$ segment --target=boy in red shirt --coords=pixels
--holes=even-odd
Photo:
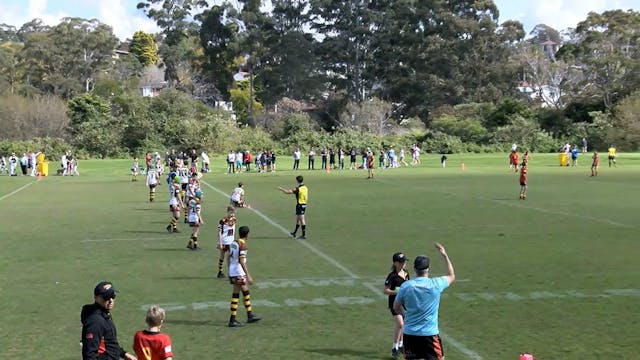
[[[520,199],[522,200],[526,199],[527,184],[527,180],[528,172],[526,161],[521,164],[520,173]]]
[[[133,347],[138,359],[141,360],[173,360],[171,339],[168,335],[160,332],[162,326],[165,318],[165,310],[157,305],[153,305],[147,312],[146,321],[148,328],[137,332],[134,336]]]

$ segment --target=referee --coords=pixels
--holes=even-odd
[[[296,177],[297,185],[294,189],[286,189],[282,187],[278,187],[279,190],[286,194],[296,194],[296,225],[294,231],[290,233],[295,239],[297,232],[300,227],[303,234],[296,239],[302,240],[306,240],[306,223],[305,214],[307,206],[308,200],[308,187],[304,185],[303,178],[300,174]]]

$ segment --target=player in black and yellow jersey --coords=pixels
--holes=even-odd
[[[296,237],[296,233],[300,227],[303,233],[296,239],[302,240],[306,239],[306,223],[305,214],[308,202],[308,188],[303,181],[303,177],[299,175],[296,178],[297,183],[297,187],[290,189],[286,189],[282,187],[278,187],[279,190],[286,194],[296,194],[296,225],[294,231],[290,233],[294,237]]]

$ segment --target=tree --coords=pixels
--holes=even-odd
[[[261,97],[267,104],[274,104],[283,98],[288,98],[302,100],[311,100],[317,98],[322,89],[322,83],[318,71],[319,63],[314,50],[315,43],[312,35],[305,32],[305,25],[309,23],[308,1],[277,0],[272,2],[273,8],[265,40],[269,45],[262,56],[262,65],[259,78],[261,86]]]
[[[529,34],[531,37],[529,40],[530,43],[539,45],[545,42],[550,41],[554,42],[558,44],[562,43],[559,32],[553,28],[545,24],[537,24],[532,30]]]
[[[19,53],[22,49],[22,45],[12,41],[8,41],[0,44],[0,89],[8,89],[9,94],[14,94],[19,81],[20,74],[19,61]]]
[[[158,60],[158,51],[156,43],[153,35],[142,31],[136,31],[133,36],[132,40],[129,47],[130,54],[134,55],[138,60],[142,66],[146,66],[155,65]]]
[[[574,51],[576,66],[582,69],[583,77],[580,87],[584,93],[594,93],[599,95],[607,109],[611,109],[616,102],[640,88],[640,47],[636,44],[640,43],[640,12],[618,10],[606,11],[601,14],[590,12],[586,19],[577,25],[576,34],[579,39],[578,49]]]
[[[206,61],[203,67],[203,72],[208,82],[213,83],[218,93],[225,99],[229,99],[229,90],[233,84],[233,75],[239,70],[234,61],[238,52],[237,35],[238,28],[237,24],[231,21],[227,21],[230,9],[228,5],[214,6],[209,10],[206,10],[200,17],[202,24],[199,34],[200,44],[204,51],[206,57]]]
[[[50,29],[46,29],[41,32],[23,32],[22,36],[26,39],[22,58],[26,60],[26,76],[42,91],[59,95],[65,98],[70,98],[77,94],[91,90],[95,80],[95,75],[106,69],[111,63],[113,51],[117,43],[117,39],[108,25],[101,23],[95,19],[89,20],[78,18],[64,18],[61,23]]]
[[[18,42],[19,40],[16,27],[8,24],[3,23],[1,24],[0,25],[0,43],[11,41],[12,42]]]
[[[68,114],[71,121],[70,126],[70,131],[73,136],[73,144],[88,151],[89,153],[98,154],[104,157],[110,156],[116,154],[121,150],[120,146],[122,138],[123,127],[123,123],[111,115],[111,109],[108,103],[99,97],[90,93],[73,97],[68,103]]]

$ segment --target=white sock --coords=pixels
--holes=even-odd
[[[393,344],[393,349],[398,349],[399,347],[399,343],[395,342]]]

